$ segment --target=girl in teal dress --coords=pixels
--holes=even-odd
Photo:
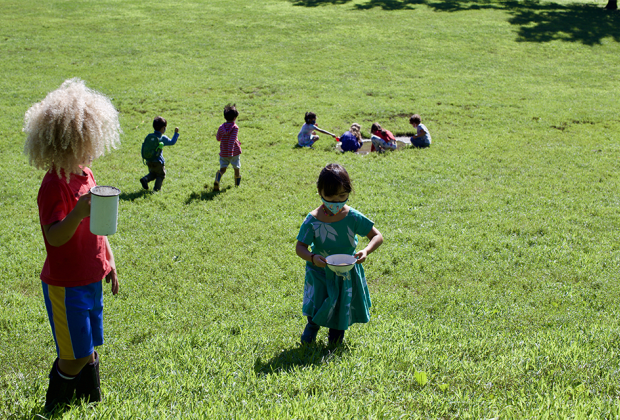
[[[296,252],[299,257],[307,261],[306,268],[303,304],[303,315],[309,319],[301,338],[302,343],[310,343],[314,341],[321,326],[329,328],[328,339],[329,344],[336,344],[342,342],[345,330],[354,323],[367,323],[370,319],[369,309],[371,302],[362,264],[368,255],[379,247],[383,241],[383,236],[374,226],[373,222],[356,210],[345,204],[353,188],[348,173],[340,164],[328,164],[320,173],[317,183],[317,188],[323,204],[308,214],[301,227],[297,237]],[[327,267],[326,257],[333,254],[345,254],[354,255],[358,261],[352,270],[343,275],[338,275]],[[358,241],[357,235],[366,236],[370,241],[364,249],[356,253]]]

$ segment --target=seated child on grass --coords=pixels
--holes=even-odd
[[[305,119],[305,123],[302,127],[298,135],[298,147],[312,147],[315,142],[319,140],[319,137],[316,133],[316,131],[329,135],[336,138],[336,135],[329,132],[321,129],[316,126],[316,121],[317,117],[315,113],[311,112],[306,112],[304,119]]]
[[[170,146],[175,145],[179,137],[179,130],[176,126],[175,133],[172,139],[164,135],[167,127],[167,122],[163,117],[159,116],[154,119],[153,123],[154,133],[150,134],[146,137],[142,147],[142,155],[145,160],[149,170],[149,173],[140,179],[141,184],[145,191],[149,189],[148,182],[155,180],[153,191],[160,191],[164,180],[166,176],[165,166],[165,162],[162,151],[163,146]],[[147,151],[149,142],[157,142],[159,147],[151,151]],[[146,152],[149,156],[145,155]]]
[[[27,138],[24,149],[32,166],[46,170],[37,198],[40,222],[46,251],[46,257],[41,274],[43,295],[55,344],[57,356],[51,369],[45,404],[46,411],[54,411],[74,399],[96,402],[102,399],[99,370],[99,356],[94,347],[103,345],[103,329],[102,314],[103,308],[102,279],[112,283],[112,293],[117,295],[119,287],[114,257],[107,237],[90,233],[90,189],[96,185],[92,171],[87,167],[92,161],[120,143],[118,113],[107,97],[86,87],[83,81],[77,78],[65,81],[58,89],[48,94],[44,100],[35,104],[26,112],[24,128]]]
[[[343,152],[349,151],[356,152],[362,147],[363,143],[361,133],[361,126],[354,122],[351,126],[350,131],[346,131],[340,138],[341,146]]]
[[[383,129],[379,123],[373,123],[371,127],[371,139],[373,146],[372,151],[382,152],[386,150],[395,150],[397,147],[396,140],[394,136],[390,131]]]
[[[422,148],[429,147],[432,141],[431,136],[429,131],[424,124],[421,123],[421,118],[419,114],[415,114],[410,117],[409,121],[412,126],[416,129],[416,134],[410,139],[412,146]]]

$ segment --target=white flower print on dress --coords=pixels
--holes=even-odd
[[[351,246],[355,248],[356,247],[355,238],[355,234],[351,227],[347,226],[348,232],[348,236]]]
[[[313,228],[315,232],[315,237],[320,238],[322,243],[325,243],[328,238],[331,241],[336,241],[337,231],[333,227],[326,223],[316,221],[312,223]]]

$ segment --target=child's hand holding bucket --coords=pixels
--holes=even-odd
[[[81,220],[85,218],[90,216],[91,208],[90,210],[91,202],[91,194],[90,192],[80,196],[77,203],[73,210],[79,218]]]

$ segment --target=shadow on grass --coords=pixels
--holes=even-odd
[[[521,42],[548,42],[556,40],[581,43],[589,46],[600,44],[604,38],[612,38],[615,42],[620,42],[620,13],[616,11],[608,11],[600,5],[586,4],[561,4],[531,0],[522,1],[452,0],[443,1],[431,0],[369,0],[364,3],[353,5],[356,10],[367,10],[375,8],[380,8],[387,11],[406,10],[413,10],[415,5],[425,5],[439,12],[455,12],[481,10],[498,10],[507,12],[511,17],[507,22],[519,28],[516,41]],[[351,0],[288,0],[296,6],[313,7],[331,5],[341,5],[351,2]],[[471,24],[476,25],[472,20]]]
[[[140,189],[141,190],[129,193],[122,193],[119,195],[119,199],[123,201],[133,201],[136,199],[152,193],[152,190],[148,190]]]
[[[318,366],[326,364],[334,357],[339,356],[348,351],[347,345],[342,345],[335,347],[327,347],[321,344],[313,343],[315,344],[294,347],[283,351],[264,363],[259,357],[255,362],[254,369],[257,374],[276,374],[293,371],[296,367],[313,366]]]
[[[620,14],[616,12],[610,12],[598,6],[578,4],[568,5],[528,3],[531,7],[516,9],[512,12],[513,17],[508,21],[513,25],[520,26],[517,41],[524,42],[548,42],[556,40],[571,42],[578,42],[590,46],[600,44],[604,38],[611,37],[615,42],[620,42]]]
[[[227,191],[232,188],[232,186],[228,186],[218,191],[209,190],[204,190],[200,192],[192,192],[189,196],[185,201],[185,204],[189,204],[195,201],[211,201],[218,195]]]

